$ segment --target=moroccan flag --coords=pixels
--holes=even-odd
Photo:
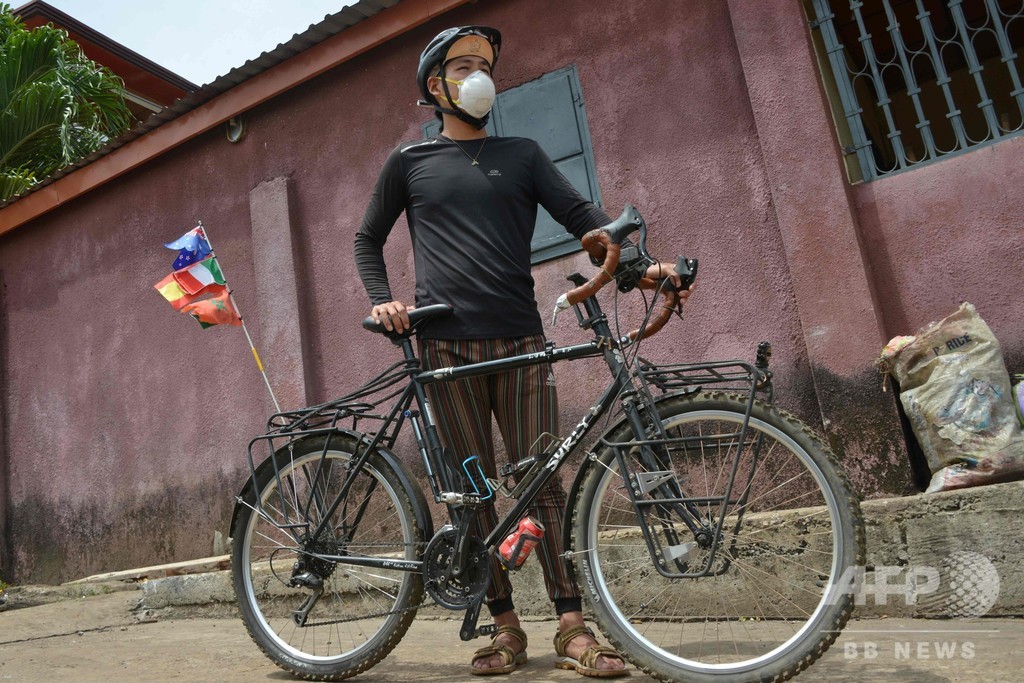
[[[212,298],[187,304],[183,307],[182,312],[187,313],[195,318],[203,329],[220,324],[241,325],[241,319],[230,300],[226,289]]]
[[[226,285],[225,280],[215,257],[209,257],[196,264],[173,273],[173,278],[182,290],[191,295],[197,295],[211,285]]]
[[[211,253],[211,248],[202,227],[198,226],[171,243],[166,243],[164,247],[180,251],[172,266],[174,270],[179,270],[199,262]]]

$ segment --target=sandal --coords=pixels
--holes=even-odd
[[[564,633],[556,632],[553,643],[557,656],[555,664],[557,669],[574,670],[580,675],[598,678],[608,678],[626,676],[630,675],[627,669],[598,669],[596,665],[599,656],[613,657],[621,660],[625,663],[623,657],[612,647],[600,645],[591,645],[584,650],[577,660],[565,654],[565,646],[577,636],[584,634],[596,639],[592,630],[584,625],[578,625],[569,628]]]
[[[527,634],[520,628],[509,625],[500,626],[497,632],[492,638],[492,644],[479,649],[473,654],[472,663],[482,658],[497,654],[501,656],[504,662],[504,666],[488,668],[476,668],[471,666],[470,673],[474,675],[500,675],[512,673],[519,666],[527,663],[528,659],[526,651],[527,645]],[[502,645],[495,642],[498,636],[504,634],[512,635],[521,644],[521,651],[516,653],[507,645]]]

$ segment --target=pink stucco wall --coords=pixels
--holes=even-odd
[[[1024,138],[1017,137],[907,172],[855,187],[853,192],[867,252],[878,288],[881,309],[889,335],[912,334],[920,328],[953,313],[961,301],[973,302],[1002,345],[1009,370],[1024,373],[1024,298],[1024,192]]]
[[[392,345],[358,327],[368,302],[351,260],[351,243],[381,163],[396,142],[417,138],[430,113],[415,107],[414,70],[420,49],[436,32],[449,25],[483,23],[501,27],[506,41],[495,79],[502,90],[574,63],[579,73],[604,202],[614,216],[627,201],[637,204],[651,225],[650,249],[668,259],[680,253],[701,258],[701,282],[682,322],[675,321],[642,352],[654,359],[751,358],[758,340],[773,341],[780,403],[821,425],[821,376],[834,377],[837,392],[875,382],[868,357],[857,367],[812,367],[796,293],[812,274],[795,283],[777,211],[777,170],[751,101],[728,4],[693,1],[508,0],[465,6],[244,114],[248,134],[234,145],[217,129],[1,238],[0,271],[5,287],[3,316],[4,411],[8,514],[4,570],[17,580],[61,580],[94,572],[209,555],[215,530],[225,534],[233,497],[245,479],[245,445],[272,409],[240,332],[233,327],[205,330],[174,312],[151,288],[169,270],[172,254],[160,246],[202,219],[259,345],[250,190],[271,179],[289,178],[305,383],[310,401],[327,400],[367,378],[396,356]],[[858,215],[870,243],[885,244],[892,263],[910,261],[934,244],[905,241],[902,186],[924,170],[894,178],[840,209]],[[603,383],[599,365],[556,366],[564,424],[575,421]],[[385,249],[394,291],[411,299],[413,277],[409,238],[401,219]],[[589,267],[579,255],[543,264],[534,270],[542,312],[563,292],[565,274]],[[935,314],[910,305],[928,275],[890,265],[890,281],[907,292],[893,309],[914,320]],[[879,434],[893,434],[893,424],[859,425],[833,441],[851,454],[872,450]],[[851,455],[848,463],[868,492],[901,490],[901,469],[885,477]],[[982,310],[998,281],[979,274],[964,291]],[[562,344],[583,339],[568,315],[547,334]],[[991,149],[1018,171],[1020,155]],[[937,163],[935,185],[955,183]],[[812,60],[807,43],[800,43],[795,59]],[[812,71],[804,71],[803,85],[817,91]],[[989,178],[1009,192],[1006,172]],[[802,16],[796,4],[785,10],[797,22]],[[263,357],[274,380],[275,357]],[[800,215],[786,214],[788,231]],[[863,218],[873,205],[877,221]]]

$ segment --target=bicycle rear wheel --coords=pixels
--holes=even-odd
[[[671,398],[659,403],[659,414],[669,437],[676,440],[667,449],[670,462],[658,467],[643,467],[635,449],[626,457],[626,479],[614,451],[603,452],[587,477],[575,511],[574,542],[581,587],[606,636],[637,666],[663,681],[749,681],[786,680],[811,664],[832,644],[852,611],[853,597],[843,584],[846,569],[864,562],[864,532],[856,496],[829,449],[799,419],[756,401],[742,448],[739,439],[746,399],[728,393]],[[712,561],[709,539],[689,529],[671,505],[648,509],[647,523],[661,548],[655,551],[665,570],[677,573],[699,573],[706,566],[710,574],[697,578],[668,578],[656,569],[642,532],[629,489],[665,480],[663,475],[643,475],[670,467],[686,498],[725,496],[733,464],[739,459],[720,531],[722,540]],[[721,503],[702,501],[689,506],[706,528],[714,529],[722,511]],[[615,437],[629,441],[628,432]]]
[[[305,536],[323,519],[349,473],[358,443],[348,435],[334,434],[325,452],[326,437],[303,439],[275,453],[279,477],[268,460],[257,472],[255,486],[247,487],[245,501],[233,527],[232,565],[235,593],[244,622],[253,640],[276,664],[295,675],[321,680],[342,680],[366,670],[384,658],[402,638],[414,618],[423,593],[422,574],[333,563],[301,552]],[[414,560],[423,550],[423,531],[418,527],[411,497],[386,459],[372,451],[341,505],[331,517],[313,551],[322,554]],[[304,620],[296,617],[316,591],[309,584],[320,579],[323,589]],[[304,587],[290,585],[295,574],[308,572]],[[269,518],[265,518],[252,508],[258,498]],[[286,525],[309,522],[307,528]]]

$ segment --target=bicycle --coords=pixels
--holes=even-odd
[[[646,226],[638,211],[629,205],[617,221],[587,235],[583,244],[601,269],[592,280],[571,276],[575,289],[561,297],[555,311],[574,309],[579,326],[595,334],[588,342],[482,363],[451,368],[421,369],[410,336],[451,307],[436,305],[410,311],[411,330],[389,335],[404,357],[359,388],[336,400],[301,410],[275,414],[248,446],[250,478],[237,498],[231,526],[233,582],[242,617],[253,640],[272,661],[297,676],[336,681],[370,669],[395,647],[428,597],[446,609],[466,611],[459,636],[464,640],[496,632],[495,625],[476,625],[489,580],[490,558],[529,510],[530,504],[606,414],[609,425],[586,453],[569,489],[563,558],[574,571],[588,606],[605,636],[632,664],[662,681],[785,680],[807,667],[832,644],[852,612],[853,596],[841,577],[864,561],[864,529],[857,496],[828,446],[796,417],[772,405],[771,345],[762,341],[753,364],[741,360],[659,366],[638,356],[639,343],[662,327],[676,309],[680,297],[667,280],[652,282],[641,277],[652,260],[646,250]],[[472,454],[447,454],[439,442],[425,390],[426,385],[513,368],[602,356],[612,376],[608,386],[565,439],[555,439],[541,453],[513,460],[489,480]],[[640,327],[626,335],[615,335],[594,294],[613,279],[622,293],[638,288],[656,292]],[[410,423],[433,500],[446,508],[450,520],[435,532],[425,493],[393,449],[404,423]],[[473,517],[502,494],[513,504],[486,539],[469,533]],[[691,282],[698,263],[680,258],[676,269]],[[271,454],[257,467],[254,451],[264,446]],[[514,571],[521,547],[504,564]],[[389,334],[368,318],[363,327]],[[624,238],[639,230],[638,245]]]

